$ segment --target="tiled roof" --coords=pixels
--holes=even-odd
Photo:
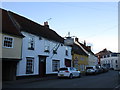
[[[76,54],[88,56],[83,50],[80,46],[74,43],[73,45],[72,52],[74,52]]]
[[[17,29],[9,16],[8,12],[6,10],[2,9],[0,9],[0,11],[2,14],[2,33],[8,34],[16,36],[23,37],[23,36],[19,30]]]
[[[92,50],[88,48],[88,47],[81,43],[79,43],[86,51],[94,55],[95,57],[95,54],[91,51]]]
[[[101,57],[105,55],[107,55],[111,53],[112,53],[112,52],[108,50],[106,48],[101,51],[97,53],[96,52],[96,56],[100,56]]]
[[[36,35],[41,36],[47,39],[52,40],[54,41],[63,43],[64,41],[64,39],[54,31],[51,29],[41,25],[35,22],[24,17],[14,13],[10,11],[9,11],[12,17],[15,19],[16,23],[17,23],[21,26],[19,27],[21,31],[23,31]]]

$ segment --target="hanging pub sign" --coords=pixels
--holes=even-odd
[[[66,37],[66,39],[64,41],[64,45],[67,45],[65,46],[69,45],[71,45],[69,46],[73,45],[74,41],[74,39],[70,37]]]

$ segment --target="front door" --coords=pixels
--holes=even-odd
[[[65,66],[67,67],[71,67],[71,60],[67,59],[65,59]]]
[[[44,56],[39,56],[39,75],[40,77],[44,77],[46,74],[46,57]]]

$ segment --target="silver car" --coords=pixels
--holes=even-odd
[[[63,77],[67,77],[71,79],[74,77],[81,77],[81,72],[76,69],[77,68],[71,67],[63,67],[59,69],[58,72],[58,78]]]
[[[98,68],[97,70],[96,66],[89,66],[91,67],[86,67],[86,75],[91,74],[97,74],[98,72]]]

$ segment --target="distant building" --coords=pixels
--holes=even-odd
[[[98,65],[98,57],[92,52],[91,47],[92,46],[87,46],[85,41],[84,40],[84,44],[80,43],[81,45],[86,51],[89,56],[88,59],[88,66],[94,66]]]
[[[120,60],[119,56],[120,58],[120,53],[109,53],[111,54],[104,55],[102,56],[101,61],[101,65],[115,70],[120,70],[120,62],[119,58]]]
[[[97,57],[98,55],[99,60],[99,64],[102,66],[104,66],[108,68],[114,69],[115,70],[120,69],[120,62],[119,57],[120,59],[120,53],[114,53],[110,51],[105,48],[106,49],[104,49],[96,54]]]
[[[110,51],[105,48],[106,49],[104,49],[101,51],[95,54],[98,58],[98,64],[101,65],[101,59],[102,57],[110,54],[111,53],[113,52]]]
[[[86,68],[86,66],[96,66],[98,63],[98,59],[95,55],[91,50],[91,46],[86,46],[86,42],[83,43],[85,44],[80,43],[78,39],[79,38],[75,38],[75,42],[74,42],[72,51],[73,53],[73,64],[74,66],[79,68],[82,72],[84,72]]]

